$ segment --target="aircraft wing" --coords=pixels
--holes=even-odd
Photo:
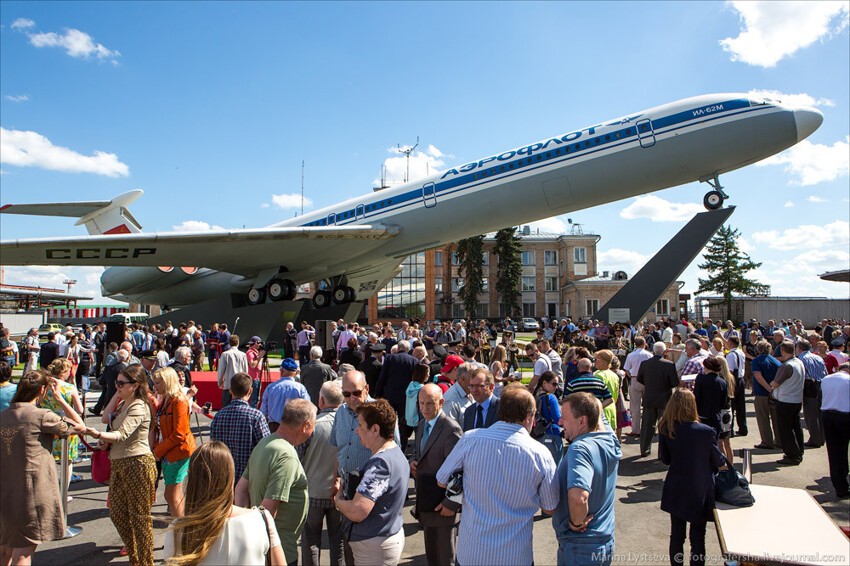
[[[0,242],[0,263],[6,265],[128,266],[163,266],[202,267],[250,276],[265,268],[283,266],[298,269],[311,264],[332,265],[369,252],[393,237],[401,230],[397,226],[366,225],[319,227],[281,227],[235,230],[214,230],[199,232],[142,233],[41,239],[11,240]]]

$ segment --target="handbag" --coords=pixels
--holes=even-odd
[[[109,483],[111,472],[111,462],[108,449],[93,449],[91,452],[91,471],[93,481],[100,484],[108,485]]]
[[[715,486],[715,500],[737,507],[748,507],[754,505],[755,499],[749,487],[749,483],[733,466],[724,455],[724,460],[727,466],[726,470],[719,471],[714,474]]]
[[[460,469],[452,473],[448,480],[446,487],[446,498],[450,501],[458,505],[461,505],[463,501],[463,470]]]
[[[728,432],[732,430],[733,422],[733,418],[731,406],[730,408],[721,409],[719,417],[720,427],[720,432],[723,433]]]

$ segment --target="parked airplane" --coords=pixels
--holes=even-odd
[[[223,293],[245,294],[248,304],[294,298],[297,284],[315,281],[325,282],[312,298],[315,307],[346,303],[373,294],[391,279],[407,255],[474,235],[611,202],[699,180],[713,187],[703,198],[707,209],[719,208],[727,197],[719,181],[719,175],[748,165],[785,150],[812,134],[821,124],[824,116],[814,108],[793,108],[771,99],[745,94],[712,94],[677,101],[515,148],[398,186],[367,194],[262,229],[145,233],[125,207],[143,193],[135,190],[105,202],[23,205],[5,205],[0,212],[80,217],[76,225],[86,224],[90,237],[14,240],[0,242],[0,257],[5,265],[110,265],[101,278],[104,295],[137,303],[177,306],[193,304]]]

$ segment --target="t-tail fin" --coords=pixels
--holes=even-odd
[[[53,216],[74,217],[78,218],[76,225],[84,225],[90,235],[109,234],[140,233],[142,227],[126,207],[139,198],[144,193],[139,188],[115,197],[110,201],[97,201],[27,204],[14,205],[8,204],[0,207],[0,213],[45,216]]]

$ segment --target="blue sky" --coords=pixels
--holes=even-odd
[[[848,297],[850,285],[820,281],[816,274],[850,267],[850,212],[848,174],[850,119],[849,2],[465,3],[251,3],[3,2],[0,6],[0,203],[105,199],[138,187],[146,192],[131,208],[147,232],[183,228],[262,226],[293,216],[298,210],[302,159],[306,162],[306,212],[371,190],[385,164],[390,181],[402,181],[405,166],[395,146],[421,141],[411,160],[411,178],[622,115],[697,94],[762,90],[821,109],[825,124],[808,140],[770,161],[725,175],[722,180],[737,208],[730,223],[742,231],[742,247],[764,265],[754,276],[772,286],[774,295]],[[695,183],[570,214],[586,230],[600,234],[600,269],[635,271],[700,209],[707,186]],[[65,276],[79,280],[74,292],[99,295],[99,268],[7,267],[6,283],[60,286]],[[69,218],[0,217],[1,239],[74,235],[81,232]],[[697,290],[697,260],[683,275],[686,293]],[[536,223],[547,231],[567,229],[565,216]]]

